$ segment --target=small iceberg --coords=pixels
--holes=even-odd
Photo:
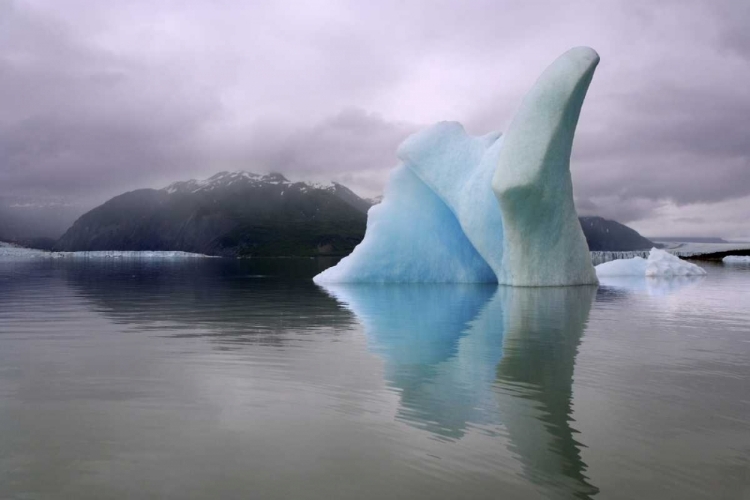
[[[682,276],[698,276],[707,274],[704,269],[694,264],[685,261],[663,250],[652,248],[647,259],[636,257],[629,259],[621,259],[608,262],[596,266],[597,277],[624,276],[640,276],[659,277]]]
[[[750,256],[741,256],[732,255],[724,257],[722,260],[724,264],[736,264],[738,263],[743,264],[750,264]]]

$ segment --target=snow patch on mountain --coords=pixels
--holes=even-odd
[[[294,186],[305,192],[312,190],[322,190],[333,192],[339,189],[348,189],[335,182],[322,183],[318,182],[293,182],[280,173],[259,174],[245,171],[238,171],[232,172],[224,171],[202,180],[194,179],[175,182],[161,190],[169,194],[186,193],[195,193],[203,191],[211,191],[232,186],[246,186],[250,187],[271,186]]]

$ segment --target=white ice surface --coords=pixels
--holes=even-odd
[[[393,170],[386,187],[383,201],[369,210],[365,237],[350,255],[314,278],[315,283],[347,283],[426,282],[439,283],[494,282],[496,276],[467,239],[453,214],[439,198],[406,167],[402,165]]]
[[[610,261],[596,266],[596,273],[599,278],[614,276],[650,276],[654,277],[685,276],[692,276],[705,275],[706,271],[697,265],[687,262],[663,250],[652,248],[647,260],[640,257]]]
[[[18,259],[31,258],[44,255],[50,253],[40,250],[30,249],[17,246],[16,245],[4,242],[0,242],[0,259],[6,260],[11,259]]]
[[[52,252],[57,256],[64,258],[79,258],[102,259],[174,259],[197,258],[211,258],[211,256],[202,254],[178,251],[83,251],[79,252]]]
[[[634,257],[629,259],[621,259],[615,260],[598,265],[595,269],[598,277],[600,279],[605,276],[646,276],[647,260],[640,257]]]
[[[0,259],[29,259],[34,258],[63,259],[173,259],[196,258],[206,258],[211,256],[201,254],[178,251],[94,251],[72,252],[53,252],[21,247],[11,244],[0,242]]]
[[[600,286],[625,290],[629,292],[640,293],[644,293],[650,296],[667,296],[684,288],[695,285],[703,280],[704,276],[693,275],[689,276],[642,276],[599,276]]]
[[[746,263],[750,264],[750,256],[727,256],[722,259],[724,263]]]

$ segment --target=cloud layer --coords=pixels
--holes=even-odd
[[[364,195],[377,195],[394,163],[397,143],[419,127],[440,120],[459,120],[476,134],[505,128],[522,96],[549,62],[572,45],[591,45],[603,56],[582,113],[573,158],[574,185],[580,212],[616,218],[650,234],[699,234],[750,238],[744,201],[750,199],[750,72],[750,5],[729,0],[560,2],[434,1],[385,1],[368,4],[356,1],[266,2],[134,0],[95,2],[84,0],[16,0],[0,5],[0,196],[63,197],[93,204],[122,191],[232,169],[282,172],[292,178],[341,181]]]

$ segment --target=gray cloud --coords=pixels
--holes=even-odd
[[[604,136],[582,124],[576,151],[575,185],[578,194],[587,197],[617,196],[624,203],[633,198],[652,200],[669,199],[679,205],[700,202],[714,202],[750,194],[750,129],[744,125],[750,116],[750,99],[745,100],[736,94],[716,93],[708,89],[662,88],[658,90],[617,96],[607,108],[615,118],[609,133]]]
[[[398,143],[419,126],[441,120],[460,120],[477,135],[506,126],[525,91],[549,62],[572,45],[591,45],[603,55],[580,121],[572,162],[578,209],[653,228],[667,207],[716,209],[726,221],[733,221],[733,202],[750,195],[750,93],[745,82],[750,81],[750,6],[731,0],[650,1],[558,2],[437,1],[329,2],[214,2],[151,0],[92,2],[81,0],[19,0],[0,3],[0,194],[82,199],[92,204],[122,191],[232,169],[282,172],[292,178],[340,181],[368,196],[382,189]],[[736,234],[749,233],[740,217],[721,229]],[[705,228],[692,212],[681,219],[681,231],[692,221],[696,230]]]
[[[246,168],[265,171],[275,170],[289,175],[312,180],[337,180],[360,192],[377,193],[382,189],[389,169],[397,163],[395,152],[398,145],[410,134],[419,129],[413,124],[385,120],[382,116],[366,112],[359,108],[347,108],[312,125],[299,127],[282,126],[262,121],[253,125],[248,131],[244,139],[236,143],[223,142],[213,156],[222,159],[221,163],[237,169]]]
[[[212,102],[198,99],[193,90],[151,68],[120,59],[106,52],[81,45],[66,27],[53,20],[18,9],[13,14],[11,26],[4,32],[0,52],[0,78],[2,117],[0,121],[0,179],[3,193],[17,192],[41,195],[59,193],[76,196],[95,196],[102,191],[115,192],[135,182],[146,182],[154,171],[173,171],[177,176],[185,160],[191,156],[191,140],[204,121],[210,117]]]

